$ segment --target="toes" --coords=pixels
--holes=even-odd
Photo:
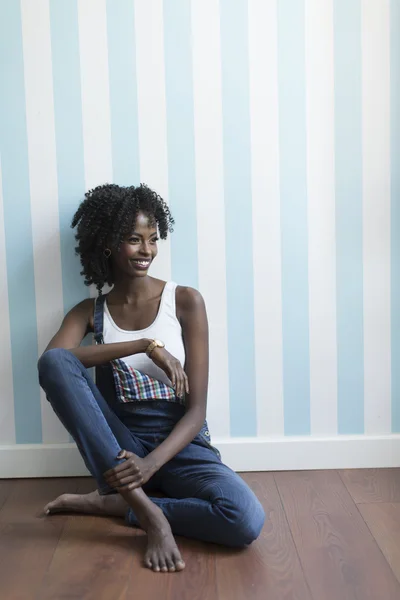
[[[185,568],[185,564],[181,557],[181,556],[178,550],[176,550],[173,554],[174,561],[176,570],[179,571],[181,571]]]
[[[168,571],[171,572],[175,572],[176,570],[175,565],[172,559],[173,558],[167,558],[166,563],[167,563]]]
[[[168,572],[168,569],[164,561],[163,560],[162,558],[160,561],[160,568],[161,572]]]
[[[55,504],[55,502],[50,502],[43,509],[45,514],[48,515],[51,513],[53,508]]]
[[[185,564],[183,560],[181,558],[180,560],[176,562],[176,569],[177,571],[181,571],[185,569]]]
[[[146,555],[144,559],[144,566],[149,569],[152,569],[152,564],[151,559],[149,555]]]
[[[59,512],[67,509],[68,505],[68,500],[69,496],[67,494],[63,494],[54,500],[48,503],[44,508],[44,513],[47,515],[54,512]]]
[[[156,572],[160,572],[159,559],[157,555],[153,555],[151,560],[152,566],[152,570]]]

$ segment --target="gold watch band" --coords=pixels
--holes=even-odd
[[[153,340],[149,345],[146,350],[146,353],[148,357],[150,357],[152,352],[153,352],[156,347],[162,348],[164,347],[164,343],[158,340]]]
[[[153,351],[157,346],[156,340],[153,340],[149,345],[145,351],[147,355],[147,356],[151,357],[150,356]]]

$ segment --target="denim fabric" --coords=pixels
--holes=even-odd
[[[130,404],[106,401],[82,364],[70,351],[62,349],[53,349],[46,352],[39,361],[39,380],[56,414],[74,439],[88,469],[96,480],[100,494],[112,493],[103,477],[104,472],[122,462],[116,458],[122,448],[144,457],[167,437],[184,413],[184,406],[163,401],[148,401]],[[221,462],[219,453],[211,444],[206,422],[201,431],[190,444],[160,469],[143,488],[149,495],[156,490],[164,494],[164,498],[151,498],[160,507],[170,524],[174,534],[233,547],[244,547],[257,538],[263,526],[265,515],[261,505],[252,491],[238,475]],[[132,509],[128,509],[126,519],[129,524],[137,526],[138,522]]]

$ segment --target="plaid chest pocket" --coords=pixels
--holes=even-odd
[[[181,399],[177,397],[173,388],[160,381],[149,376],[131,367],[122,360],[118,359],[111,362],[117,400],[122,403],[152,400],[163,400],[180,404],[184,404],[184,398]]]

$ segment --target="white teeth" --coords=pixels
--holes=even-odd
[[[135,260],[134,262],[142,266],[147,266],[149,263],[149,261],[143,261]]]

